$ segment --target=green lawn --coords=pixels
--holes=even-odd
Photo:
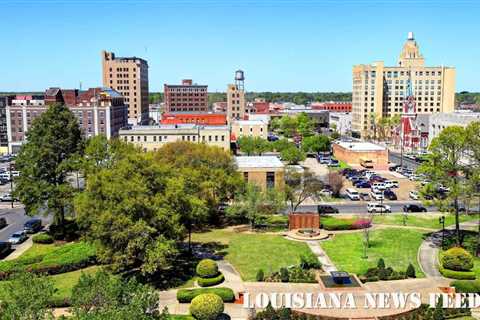
[[[309,248],[305,243],[287,240],[280,236],[264,234],[258,234],[238,233],[226,230],[214,230],[207,233],[194,234],[192,238],[197,242],[218,242],[224,245],[223,251],[226,253],[225,259],[233,264],[245,281],[255,281],[256,274],[259,269],[263,269],[266,274],[277,271],[282,267],[298,264],[300,256],[306,254],[312,255],[313,254]]]
[[[363,232],[341,234],[337,234],[332,240],[322,242],[321,245],[338,269],[361,275],[365,273],[368,268],[376,266],[378,259],[383,258],[387,266],[391,266],[395,271],[405,271],[409,263],[413,264],[416,270],[417,276],[423,276],[417,261],[417,252],[422,240],[423,233],[415,230],[407,229],[393,229],[383,229],[370,232],[370,247],[367,252],[368,258],[363,260]]]
[[[72,292],[72,288],[77,284],[80,277],[82,273],[93,274],[100,270],[101,267],[97,266],[92,266],[87,268],[66,273],[50,276],[49,277],[52,281],[57,291],[53,297],[55,301],[63,300],[70,297]]]
[[[409,213],[406,226],[411,226],[427,228],[436,229],[441,229],[441,225],[439,223],[439,214],[431,215],[420,215],[410,214]],[[387,214],[381,216],[377,214],[374,218],[374,224],[401,225],[403,225],[403,214]],[[455,216],[452,214],[445,214],[445,226],[453,225],[455,222]],[[478,219],[477,215],[460,215],[460,222],[469,221]]]

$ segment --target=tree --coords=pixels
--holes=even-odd
[[[280,156],[282,160],[288,162],[289,165],[297,164],[301,161],[305,160],[306,156],[304,152],[296,147],[292,146],[285,149],[280,153]]]
[[[241,151],[245,153],[249,156],[254,154],[261,155],[270,149],[271,149],[271,146],[269,142],[261,137],[243,136],[238,139],[238,144],[240,148]]]
[[[303,138],[311,136],[314,134],[314,123],[310,117],[304,112],[301,112],[297,117],[297,131]]]
[[[55,289],[51,280],[44,276],[40,276],[26,272],[18,274],[13,280],[8,281],[2,286],[0,308],[0,320],[7,320],[16,319],[20,320],[41,319],[53,319],[52,309],[47,306],[55,293]]]
[[[467,137],[465,129],[459,126],[451,126],[442,130],[438,137],[434,138],[429,149],[431,153],[428,157],[428,161],[424,162],[420,167],[418,171],[424,173],[431,182],[427,185],[423,191],[435,189],[440,185],[450,189],[445,199],[439,199],[435,200],[437,207],[443,210],[450,207],[453,201],[455,217],[456,244],[460,247],[461,239],[459,221],[459,199],[464,192],[466,187],[466,183],[465,176],[467,172],[462,158],[467,146]]]
[[[127,281],[111,275],[103,271],[100,271],[93,275],[82,273],[78,282],[72,290],[72,306],[71,311],[73,315],[72,320],[99,320],[130,319],[149,320],[158,319],[159,315],[159,299],[158,294],[154,289],[149,286],[140,284],[134,279]]]
[[[154,161],[151,153],[141,153],[137,148],[126,148],[122,154],[112,154],[110,158],[116,158],[110,165],[88,175],[85,189],[75,197],[75,207],[77,214],[77,221],[80,227],[85,233],[85,237],[96,244],[98,259],[103,263],[111,264],[115,270],[125,270],[131,268],[139,268],[146,275],[170,266],[172,259],[177,252],[175,243],[183,238],[185,230],[181,222],[182,215],[179,208],[172,207],[170,195],[165,193],[172,189],[178,177],[175,169],[165,164]]]
[[[260,216],[275,214],[282,210],[284,206],[284,194],[273,189],[268,189],[263,192],[257,184],[247,183],[245,189],[245,190],[237,195],[234,202],[227,209],[227,216],[235,220],[239,220],[246,219],[250,224],[253,230]]]
[[[298,122],[296,117],[284,116],[283,116],[280,121],[280,128],[282,132],[285,137],[290,138],[294,136],[297,132],[297,130]]]
[[[302,148],[304,152],[309,153],[313,153],[326,152],[330,151],[330,144],[331,144],[330,140],[327,136],[323,135],[316,135],[312,136],[306,137],[302,140]]]
[[[278,151],[276,152],[281,152],[287,148],[296,147],[294,143],[289,141],[288,140],[283,138],[275,141],[271,144],[273,145],[273,150]]]
[[[329,172],[328,177],[329,185],[331,186],[332,194],[335,198],[340,196],[340,192],[344,185],[344,180],[341,174],[337,171],[331,171],[333,172]]]
[[[285,185],[286,200],[290,205],[291,212],[295,212],[300,205],[308,198],[315,200],[319,198],[324,186],[322,182],[310,171],[304,168],[304,172],[293,169],[291,169],[286,171],[285,178],[286,187]]]
[[[478,199],[479,211],[479,223],[480,221],[480,122],[471,122],[465,130],[466,132],[468,149],[469,159],[468,173],[469,183],[470,192],[465,193]],[[477,239],[476,256],[480,256],[480,222],[479,227],[477,234]]]
[[[47,111],[32,122],[32,126],[27,133],[26,142],[22,147],[17,157],[15,166],[22,173],[16,180],[15,194],[25,206],[25,210],[28,215],[37,215],[42,213],[53,214],[53,223],[61,228],[64,224],[66,212],[70,212],[74,190],[71,184],[67,181],[67,177],[72,171],[78,158],[83,153],[83,137],[76,118],[66,106],[56,104],[49,107]]]

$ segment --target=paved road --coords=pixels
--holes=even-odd
[[[405,166],[410,169],[415,170],[419,165],[420,164],[411,159],[409,159],[404,156],[403,159],[403,166]],[[389,151],[389,161],[393,163],[400,164],[401,162],[401,158],[400,153]]]
[[[338,208],[340,213],[349,214],[355,213],[356,214],[362,213],[366,213],[366,207],[368,202],[364,201],[357,201],[355,202],[350,202],[339,204],[334,203],[334,204],[325,203],[326,205],[330,205],[336,208]],[[403,212],[403,206],[406,204],[421,204],[421,201],[384,201],[383,203],[391,206],[393,212]],[[302,212],[312,212],[312,211],[316,212],[318,206],[314,205],[302,205],[296,210]],[[436,211],[436,207],[427,207],[427,211],[431,212]]]
[[[15,209],[7,208],[2,208],[0,211],[0,217],[5,217],[7,221],[7,226],[0,230],[0,241],[7,241],[11,234],[17,231],[23,230],[23,226],[25,222],[32,218],[24,214],[24,208],[13,208]],[[43,217],[39,217],[44,221],[43,224],[45,225],[50,219]]]

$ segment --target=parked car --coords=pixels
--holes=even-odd
[[[338,167],[339,165],[339,161],[335,159],[331,159],[329,163],[328,164],[329,167]]]
[[[376,190],[374,189],[370,194],[372,198],[373,199],[378,201],[383,200],[384,200],[384,196],[382,191],[378,190]]]
[[[351,200],[353,201],[360,200],[359,194],[358,191],[352,188],[347,188],[346,191],[347,197]]]
[[[329,189],[325,188],[326,189],[323,189],[320,191],[321,195],[329,197],[332,197],[333,193],[333,191]]]
[[[35,233],[41,230],[42,228],[42,221],[39,219],[35,218],[27,221],[24,225],[24,231],[27,233]]]
[[[382,190],[385,190],[386,188],[385,183],[381,182],[375,182],[371,184],[372,191],[374,189]]]
[[[2,217],[0,217],[0,229],[5,227],[6,225],[7,227],[7,223],[6,218]]]
[[[408,204],[403,206],[403,211],[406,212],[427,212],[427,209],[424,207],[420,205],[414,204]]]
[[[13,233],[8,240],[9,243],[14,244],[18,244],[22,243],[28,238],[25,232],[26,231],[20,231]]]
[[[377,203],[378,202],[372,202],[367,204],[367,211],[370,213],[381,213],[386,212],[384,213],[389,213],[391,212],[391,208],[389,205]]]
[[[392,190],[388,189],[387,189],[383,192],[384,197],[389,200],[397,200],[397,196]]]
[[[18,199],[11,197],[13,196],[9,193],[7,193],[0,196],[0,201],[2,202],[6,202],[17,201]]]
[[[387,180],[385,181],[384,182],[384,183],[387,189],[388,188],[399,188],[399,182],[397,181],[391,180]]]
[[[335,214],[339,213],[339,212],[338,208],[333,207],[328,205],[318,205],[317,208],[317,212],[320,214]]]
[[[371,188],[371,186],[370,182],[362,180],[362,181],[357,182],[355,186],[358,188]]]
[[[8,242],[2,242],[4,241],[0,242],[0,255],[2,255],[2,256],[9,252],[11,249],[11,244]]]
[[[371,198],[369,194],[370,193],[363,192],[359,194],[360,199],[366,201],[372,200],[371,199]]]
[[[413,200],[418,200],[419,198],[419,193],[416,191],[410,191],[409,193],[409,197]]]

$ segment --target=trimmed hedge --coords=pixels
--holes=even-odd
[[[216,320],[219,315],[223,313],[224,309],[224,303],[219,295],[211,293],[202,294],[194,298],[192,301],[189,309],[192,316],[199,320]]]
[[[202,259],[198,264],[196,268],[196,272],[199,277],[206,278],[212,278],[217,277],[219,273],[217,264],[214,260],[210,259]]]
[[[216,285],[222,283],[224,280],[224,276],[221,272],[218,276],[211,278],[200,278],[202,277],[197,278],[197,282],[199,286],[204,287],[208,287]]]
[[[450,283],[450,286],[455,287],[455,291],[458,293],[480,293],[480,280],[473,280],[475,281],[469,280],[457,280]]]
[[[454,247],[449,249],[443,253],[441,261],[443,268],[456,271],[470,271],[473,267],[473,258],[471,254],[463,248],[458,247]]]
[[[96,251],[95,247],[85,242],[78,242],[64,245],[53,251],[44,255],[40,255],[29,258],[21,258],[9,261],[0,261],[0,280],[8,278],[11,275],[18,272],[29,272],[40,273],[50,275],[58,274],[77,270],[95,264],[96,260]]]
[[[320,219],[320,221],[323,229],[330,231],[341,230],[351,230],[362,229],[367,228],[371,226],[371,222],[367,219],[355,218],[338,218],[330,216],[325,216]]]
[[[45,233],[41,233],[32,237],[32,239],[33,243],[44,244],[51,244],[54,242],[54,238],[51,236]]]
[[[235,302],[235,295],[233,290],[229,288],[199,288],[197,289],[179,289],[177,292],[177,300],[181,303],[191,303],[192,299],[201,294],[208,293],[212,293],[216,294],[221,297],[224,302]]]
[[[451,270],[443,268],[440,264],[439,269],[440,273],[445,277],[448,278],[462,280],[475,280],[476,276],[474,272],[472,271],[459,271]]]

